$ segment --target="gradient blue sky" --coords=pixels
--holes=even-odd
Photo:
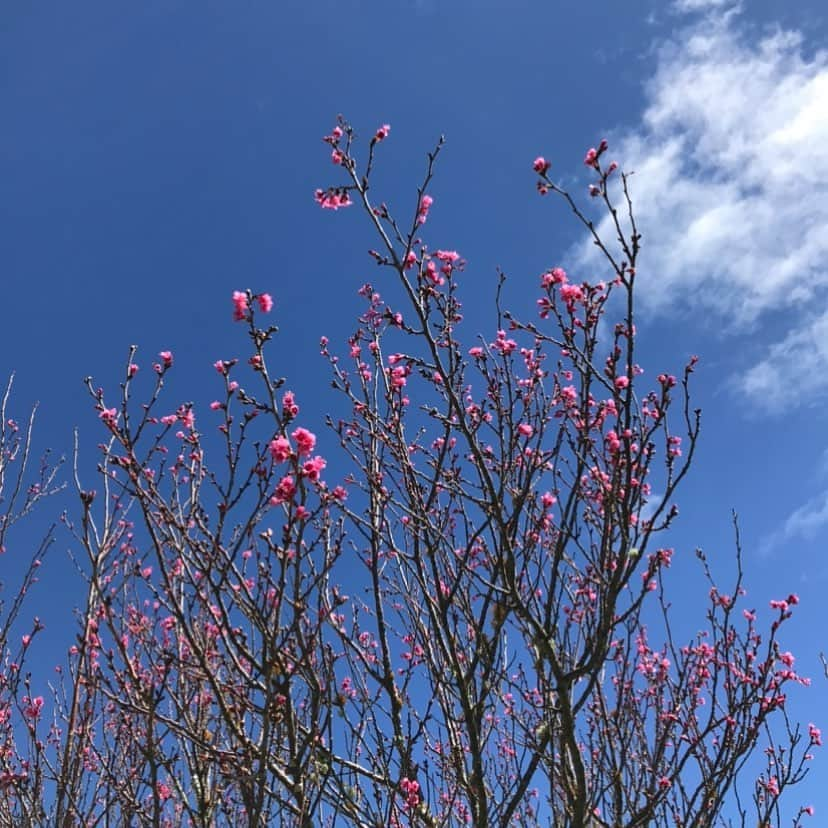
[[[313,189],[337,181],[321,139],[342,111],[365,137],[384,121],[392,125],[375,183],[393,209],[410,212],[427,151],[442,132],[448,140],[432,190],[436,199],[428,227],[433,246],[456,248],[468,259],[466,313],[490,336],[496,266],[508,273],[507,306],[531,313],[539,272],[558,263],[575,272],[596,268],[588,246],[561,207],[536,197],[530,161],[542,152],[567,186],[583,191],[582,152],[605,135],[622,167],[635,170],[634,194],[644,238],[640,327],[646,369],[679,369],[690,352],[702,357],[695,392],[705,420],[697,465],[679,500],[683,515],[672,540],[679,552],[704,547],[725,582],[732,553],[731,508],[740,512],[749,593],[757,608],[796,589],[803,601],[784,641],[815,685],[792,700],[793,715],[828,726],[828,682],[820,678],[819,650],[828,646],[825,615],[828,460],[824,415],[828,382],[828,59],[823,52],[828,22],[822,3],[709,0],[588,4],[534,0],[327,0],[201,3],[147,0],[139,4],[104,2],[6,4],[0,24],[0,275],[3,287],[0,377],[15,369],[17,416],[40,400],[37,445],[69,453],[73,427],[80,427],[83,469],[91,469],[101,429],[80,381],[88,374],[115,390],[131,343],[146,366],[161,348],[175,351],[175,399],[208,403],[217,389],[212,361],[241,353],[244,339],[230,321],[230,292],[248,287],[273,293],[281,336],[281,367],[307,408],[321,413],[335,407],[317,345],[321,333],[341,344],[349,333],[359,284],[378,275],[364,253],[374,242],[359,215],[322,213],[313,202]],[[73,601],[68,537],[60,536],[32,604],[51,629],[64,633]],[[828,799],[817,783],[827,760],[820,759],[803,794],[828,820]],[[705,598],[685,590],[688,624]],[[12,549],[1,563],[14,572]]]

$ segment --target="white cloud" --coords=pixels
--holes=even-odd
[[[702,11],[712,9],[719,8],[733,4],[733,0],[676,0],[673,7],[680,12],[685,12]]]
[[[807,316],[808,308],[828,296],[828,54],[807,54],[800,33],[780,30],[750,39],[735,11],[712,12],[701,22],[685,29],[659,50],[657,71],[646,89],[647,103],[641,127],[611,140],[611,154],[636,173],[631,182],[637,219],[644,236],[640,268],[641,302],[651,310],[672,311],[677,303],[689,303],[724,330],[751,329],[771,313],[798,326],[757,361],[742,382],[743,389],[757,398],[777,399],[772,377],[791,366],[801,373],[806,365],[828,371],[828,320],[822,315]],[[716,0],[680,0],[679,8],[699,10],[727,5]],[[580,264],[594,264],[594,247],[584,244]],[[600,229],[607,239],[613,236],[606,222]]]
[[[752,398],[762,402],[767,409],[780,412],[800,403],[803,396],[798,391],[804,388],[808,389],[808,398],[814,400],[828,392],[828,311],[804,321],[781,341],[770,346],[748,371],[737,379],[737,386]]]
[[[808,501],[791,513],[780,528],[764,539],[760,546],[760,554],[769,554],[780,546],[795,540],[812,541],[828,524],[828,489]]]

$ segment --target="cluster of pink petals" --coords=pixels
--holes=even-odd
[[[512,339],[507,337],[506,333],[502,330],[498,330],[496,340],[489,344],[491,348],[500,352],[505,355],[512,353],[517,347],[517,343]]]
[[[293,431],[292,436],[296,443],[299,456],[308,455],[313,451],[316,443],[316,435],[304,428],[300,427]]]
[[[314,482],[319,481],[321,472],[327,465],[326,460],[322,457],[317,455],[303,464],[302,469],[303,476]]]
[[[590,148],[586,153],[584,159],[584,165],[597,168],[599,158],[608,149],[608,142],[603,138],[598,148]]]
[[[327,190],[317,189],[314,195],[315,201],[324,209],[338,210],[340,208],[350,206],[352,203],[347,189],[343,187],[338,188],[328,188]]]
[[[280,481],[276,488],[274,494],[270,499],[271,505],[278,505],[292,500],[296,492],[296,485],[293,476],[289,475],[285,475]]]
[[[400,789],[404,799],[406,808],[411,809],[416,808],[420,802],[420,787],[417,781],[408,779],[407,777],[403,777],[400,781]]]
[[[295,402],[295,398],[294,393],[290,391],[286,391],[283,396],[282,401],[282,414],[285,419],[291,419],[297,416],[299,412],[299,407]]]
[[[234,310],[233,317],[235,321],[241,321],[246,318],[249,307],[249,303],[247,293],[240,291],[233,291],[232,299]]]
[[[289,440],[285,436],[281,435],[270,442],[269,446],[269,450],[274,461],[278,463],[286,461],[291,456],[291,448]]]
[[[24,696],[22,700],[23,704],[23,713],[26,718],[30,720],[35,720],[40,717],[44,704],[44,699],[42,696],[38,696],[31,698]]]
[[[541,279],[542,287],[547,288],[556,284],[564,284],[569,280],[566,272],[563,268],[557,267],[542,274]]]
[[[427,220],[430,208],[432,205],[434,200],[429,194],[424,194],[421,199],[418,211],[417,220],[417,225],[423,225]]]
[[[234,291],[232,295],[233,311],[233,317],[235,321],[242,321],[246,319],[250,308],[249,297],[247,293],[242,291]],[[272,296],[268,293],[264,293],[255,297],[262,312],[267,314],[272,310],[274,303]],[[223,372],[219,367],[219,363],[215,364],[218,371]]]
[[[581,286],[569,283],[565,283],[560,286],[560,295],[566,303],[568,309],[572,311],[576,303],[582,302],[584,299],[584,293]]]

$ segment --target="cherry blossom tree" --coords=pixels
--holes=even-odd
[[[342,405],[327,421],[342,450],[337,458],[317,453],[319,427],[279,374],[270,294],[239,290],[232,295],[232,316],[248,336],[242,358],[216,361],[217,394],[208,411],[168,399],[175,357],[165,350],[148,369],[131,349],[116,396],[86,381],[102,427],[98,483],[85,487],[76,468],[79,514],[67,520],[86,588],[67,664],[50,693],[10,682],[15,645],[4,639],[7,706],[0,803],[7,824],[98,825],[618,826],[799,823],[811,810],[782,795],[804,778],[821,732],[788,720],[785,696],[805,683],[779,638],[799,599],[792,594],[759,608],[747,602],[737,529],[732,588],[718,588],[702,551],[696,554],[709,586],[697,636],[682,639],[671,623],[669,530],[677,518],[676,493],[692,462],[700,431],[700,413],[689,402],[695,356],[674,376],[666,370],[649,383],[637,362],[634,301],[640,245],[628,180],[607,157],[606,141],[588,151],[589,193],[608,212],[617,237],[610,245],[540,157],[533,162],[539,193],[560,199],[605,257],[605,279],[585,282],[553,263],[539,279],[538,319],[518,320],[495,298],[498,326],[486,336],[465,332],[461,304],[465,262],[456,251],[428,246],[432,176],[443,142],[430,153],[411,217],[397,217],[372,191],[372,172],[389,126],[376,130],[360,163],[353,129],[342,119],[326,138],[339,180],[315,193],[322,208],[361,210],[376,237],[377,284],[360,287],[364,308],[342,349],[323,338],[320,348]],[[150,373],[154,387],[136,404],[138,381]]]
[[[54,523],[40,533],[37,548],[26,557],[18,547],[24,545],[18,530],[38,509],[43,501],[62,489],[57,479],[62,460],[53,461],[47,452],[34,464],[33,437],[36,406],[22,422],[13,416],[11,398],[14,381],[13,374],[8,380],[0,398],[0,555],[12,555],[22,567],[16,590],[3,583],[4,596],[0,603],[0,652],[2,659],[0,674],[0,820],[3,824],[26,824],[42,813],[43,781],[36,758],[42,748],[36,737],[34,726],[44,712],[44,697],[35,691],[26,663],[33,641],[43,628],[38,616],[27,620],[22,612],[31,588],[37,581],[41,565],[54,539]]]

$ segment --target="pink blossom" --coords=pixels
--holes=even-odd
[[[282,405],[283,417],[290,419],[296,417],[299,412],[299,406],[295,403],[294,392],[288,391],[284,393],[282,400]]]
[[[530,424],[526,423],[520,423],[517,428],[518,432],[525,437],[531,437],[533,433],[533,428]]]
[[[108,408],[110,409],[105,408],[100,412],[99,417],[107,426],[113,427],[116,423],[118,417],[116,408]]]
[[[290,457],[291,449],[289,440],[285,436],[281,435],[270,442],[269,449],[272,457],[275,462],[284,462]]]
[[[310,454],[314,449],[316,442],[316,435],[304,428],[300,427],[292,432],[292,436],[296,443],[299,456]]]
[[[320,456],[315,456],[315,457],[305,462],[302,467],[302,472],[304,476],[313,481],[318,481],[322,470],[326,467],[326,460]]]
[[[480,346],[476,346],[469,349],[468,354],[476,359],[483,357],[484,353],[484,349]]]
[[[272,310],[274,303],[272,298],[269,293],[259,294],[258,299],[259,307],[263,313],[268,313]]]
[[[314,196],[317,203],[324,209],[330,209],[335,211],[342,207],[346,207],[352,204],[348,191],[344,188],[330,188],[324,191],[320,189],[316,190]]]
[[[813,744],[818,746],[822,746],[821,735],[821,730],[812,723],[808,725],[809,736]]]
[[[140,367],[136,364],[132,363],[128,366],[128,377],[134,377],[138,371]]]
[[[606,433],[605,441],[608,449],[611,453],[615,454],[619,452],[621,448],[621,442],[615,430],[611,430]]]
[[[278,505],[288,501],[292,500],[296,492],[296,487],[294,479],[291,475],[286,475],[279,482],[273,495],[270,500],[271,505]]]
[[[161,358],[164,368],[167,369],[171,367],[173,363],[173,356],[171,351],[163,351],[159,353],[159,357]]]
[[[574,303],[583,301],[584,297],[583,289],[577,285],[566,283],[561,285],[560,290],[561,296],[567,304],[570,308]]]
[[[414,809],[420,804],[420,787],[418,782],[411,780],[404,776],[400,781],[400,789],[404,799],[406,809]]]
[[[385,139],[388,135],[390,131],[390,125],[384,124],[375,132],[375,139],[377,143]]]
[[[584,159],[584,164],[593,167],[597,166],[598,151],[595,148],[590,148],[587,152]]]
[[[421,199],[418,211],[417,224],[422,225],[426,222],[430,208],[433,203],[433,199],[430,195],[424,194]]]
[[[533,167],[534,171],[541,175],[546,173],[550,166],[550,162],[546,160],[543,156],[538,156],[533,163]]]
[[[630,381],[628,376],[620,376],[615,379],[614,384],[615,388],[621,390],[626,389],[629,385]]]
[[[24,706],[23,712],[25,717],[31,720],[35,720],[40,717],[44,704],[44,700],[42,696],[38,696],[31,699],[25,695],[22,699]]]
[[[513,339],[507,338],[505,331],[499,329],[495,342],[491,343],[490,347],[503,353],[504,355],[512,353],[517,348],[517,344]]]
[[[554,284],[565,284],[568,280],[567,274],[564,269],[557,267],[544,273],[541,277],[542,287],[549,287]]]
[[[550,508],[557,502],[557,498],[553,494],[549,492],[545,492],[541,497],[541,502],[542,506],[546,509]]]
[[[234,308],[233,317],[235,321],[242,321],[246,318],[249,307],[248,297],[246,293],[241,291],[234,291],[232,295],[232,300]]]
[[[404,365],[399,365],[389,370],[390,382],[393,389],[402,389],[407,383],[407,377],[410,372],[409,366]]]

